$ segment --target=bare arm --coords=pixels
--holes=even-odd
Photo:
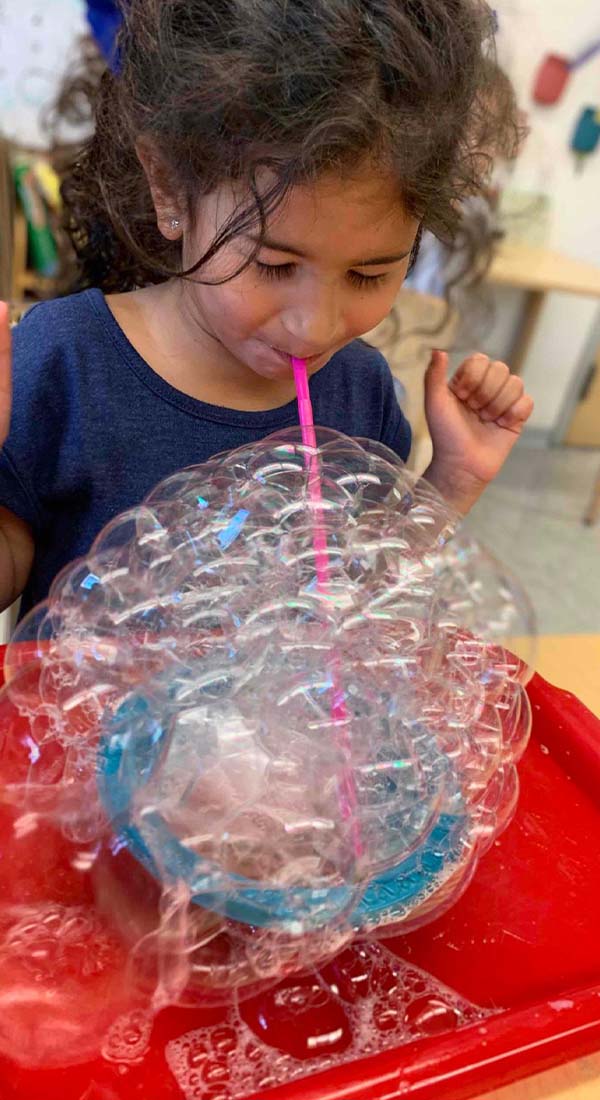
[[[25,522],[0,505],[0,611],[9,606],[23,591],[31,569],[34,553],[34,544],[31,530]],[[5,303],[0,303],[0,448],[4,443],[9,431],[11,411],[12,393],[11,343],[9,324],[8,308]]]
[[[25,522],[0,505],[0,612],[11,605],[21,594],[27,582],[33,561],[34,551],[34,542],[30,528]]]

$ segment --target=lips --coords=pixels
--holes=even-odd
[[[295,358],[303,360],[308,366],[326,356],[328,353],[324,352],[314,355],[296,355],[295,353],[290,353],[271,345],[268,345],[270,349],[290,362],[293,354]]]
[[[303,360],[309,367],[313,363],[328,356],[328,352],[323,352],[317,355],[307,356],[301,356],[297,357]]]

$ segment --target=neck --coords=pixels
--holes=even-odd
[[[108,296],[107,303],[128,339],[153,370],[178,390],[206,403],[246,411],[263,411],[284,405],[293,399],[295,390],[291,368],[289,379],[268,379],[258,375],[235,357],[204,326],[201,319],[191,307],[185,283],[177,278],[167,282],[127,294]]]

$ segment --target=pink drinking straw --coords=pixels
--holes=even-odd
[[[327,543],[322,514],[322,499],[321,484],[316,438],[306,365],[303,360],[292,358],[292,364],[296,389],[300,424],[303,444],[315,452],[306,458],[309,471],[309,494],[313,507],[313,543],[315,551],[315,560],[318,589],[326,592],[329,581],[329,567],[327,551]]]
[[[318,590],[327,593],[330,579],[326,532],[323,520],[320,468],[306,365],[305,361],[292,357],[291,361],[293,370],[303,444],[312,452],[306,456],[309,473],[309,494],[313,507],[313,544],[315,552],[315,565]],[[333,690],[331,714],[347,759],[349,762],[351,743],[348,730],[348,715],[341,684],[339,655],[334,653],[332,665],[332,682]],[[351,770],[347,765],[340,779],[340,805],[344,819],[351,818],[351,831],[356,858],[363,853],[356,812],[357,801],[354,781]]]

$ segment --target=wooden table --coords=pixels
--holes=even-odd
[[[488,281],[494,284],[514,287],[527,292],[526,306],[523,318],[511,356],[511,367],[517,374],[522,368],[548,293],[557,291],[592,298],[600,299],[600,267],[575,260],[549,249],[502,241],[499,245],[487,276]]]
[[[518,1081],[513,1084],[481,1096],[476,1100],[600,1100],[600,1054],[595,1054],[527,1079]]]
[[[535,666],[542,676],[551,683],[571,692],[577,697],[600,719],[600,634],[576,634],[574,635],[541,635],[538,640],[538,648]]]

